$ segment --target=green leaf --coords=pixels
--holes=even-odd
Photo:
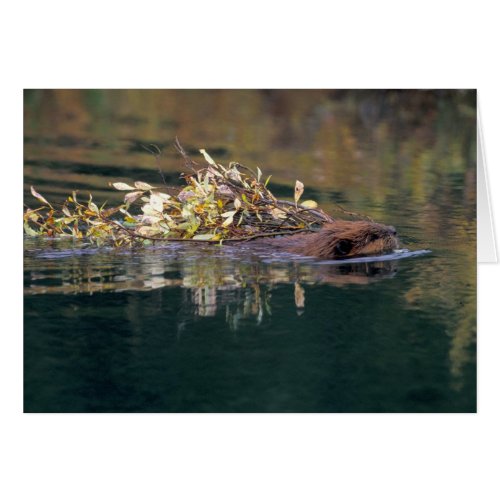
[[[205,241],[209,241],[213,239],[213,234],[209,233],[204,233],[206,234],[197,234],[191,239],[196,240]]]
[[[24,229],[27,235],[30,236],[38,236],[38,233],[30,227],[28,223],[25,223],[24,225]]]

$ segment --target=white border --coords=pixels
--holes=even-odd
[[[22,296],[20,235],[17,215],[22,182],[22,87],[324,87],[331,88],[386,87],[479,88],[492,198],[499,192],[500,149],[498,144],[500,100],[497,55],[499,36],[493,2],[439,2],[424,0],[410,6],[396,1],[316,2],[183,2],[176,6],[154,2],[110,4],[92,1],[79,4],[49,1],[4,7],[2,36],[3,60],[1,103],[3,131],[2,179],[3,255],[1,378],[2,383],[1,488],[2,498],[73,499],[148,498],[282,498],[485,499],[499,498],[498,466],[499,432],[498,291],[500,266],[479,267],[479,415],[22,415]]]

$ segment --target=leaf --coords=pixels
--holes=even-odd
[[[33,186],[31,186],[31,194],[36,198],[42,202],[42,203],[47,205],[51,207],[52,209],[52,207],[48,201],[41,195],[35,190]]]
[[[222,216],[226,218],[222,224],[223,227],[226,227],[232,224],[233,222],[233,218],[237,211],[230,211],[223,213]]]
[[[134,192],[127,193],[124,198],[125,203],[129,203],[130,204],[132,203],[142,196],[145,193],[142,191],[132,191]]]
[[[99,214],[99,209],[96,204],[92,201],[92,195],[90,194],[89,196],[88,209],[97,214]]]
[[[196,240],[205,241],[209,241],[213,239],[213,234],[209,233],[204,233],[206,234],[197,234],[191,239]]]
[[[234,201],[234,208],[235,206],[236,210],[239,210],[241,208],[242,204],[239,198],[235,198]]]
[[[71,214],[69,210],[66,206],[63,206],[62,211],[66,216],[71,217]]]
[[[267,187],[268,184],[272,176],[273,175],[269,175],[266,180],[264,184],[264,187]]]
[[[306,200],[301,203],[301,205],[302,207],[310,209],[314,209],[318,207],[318,203],[316,201],[312,200]]]
[[[27,235],[30,236],[37,236],[38,234],[37,232],[30,227],[28,223],[25,223],[24,225],[24,229]]]
[[[218,177],[223,178],[223,176],[219,171],[215,169],[211,166],[210,165],[207,169],[212,175]]]
[[[162,198],[155,193],[152,193],[150,197],[150,206],[155,210],[159,212],[163,212],[163,202]]]
[[[172,196],[165,193],[164,193],[159,192],[155,194],[160,197],[161,197],[164,203],[167,202],[169,202],[171,200]]]
[[[294,198],[296,205],[301,196],[304,190],[304,184],[301,182],[297,180],[296,179]]]
[[[159,228],[157,228],[150,226],[141,226],[136,232],[141,235],[143,236],[150,237],[156,235],[160,232]]]
[[[130,190],[131,192],[135,188],[125,183],[119,182],[118,182],[110,184],[116,189],[119,190]]]
[[[194,212],[194,208],[190,205],[185,205],[182,207],[181,214],[184,219],[188,219],[193,216]]]
[[[156,188],[152,186],[147,183],[139,181],[136,181],[134,184],[137,189],[146,191],[149,190],[155,189]]]
[[[217,165],[215,162],[205,150],[206,149],[199,149],[200,152],[204,157],[207,162],[208,163],[213,166],[217,167]]]
[[[270,212],[274,219],[286,219],[287,217],[287,215],[285,211],[281,209],[277,208],[273,208]]]
[[[257,171],[257,183],[258,181],[259,183],[262,176],[262,172],[261,170],[258,166],[256,167]]]
[[[133,217],[126,209],[122,208],[120,208],[119,211],[120,212],[124,214],[128,217],[134,220],[135,223],[135,221]]]
[[[150,224],[148,225],[154,224],[162,220],[160,217],[151,215],[145,215],[141,217],[140,221],[144,224]]]
[[[157,216],[158,215],[158,211],[153,208],[150,204],[147,204],[141,207],[141,208],[144,214],[147,215]]]
[[[210,188],[209,187],[208,181],[209,181],[208,175],[208,171],[206,175],[205,174],[205,179],[203,181],[203,189],[204,189],[206,194],[208,194]]]
[[[40,219],[40,215],[33,211],[29,211],[29,209],[26,213],[26,217],[30,220],[34,222],[36,222]]]
[[[233,217],[231,214],[231,216],[224,220],[224,222],[222,224],[223,227],[226,227],[232,224],[233,222]]]

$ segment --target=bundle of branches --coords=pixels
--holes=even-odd
[[[112,243],[116,246],[140,244],[149,244],[155,241],[203,241],[207,242],[240,241],[312,230],[333,219],[325,213],[311,200],[299,203],[304,187],[300,181],[296,182],[293,202],[276,199],[267,186],[270,176],[264,181],[260,168],[252,169],[232,161],[227,167],[215,162],[204,149],[200,150],[206,163],[201,167],[188,156],[177,142],[177,147],[191,173],[181,175],[186,185],[182,188],[167,191],[144,182],[135,182],[133,186],[120,182],[110,184],[117,190],[126,191],[123,204],[112,208],[98,207],[90,196],[87,202],[79,202],[75,191],[57,208],[51,204],[32,187],[31,192],[42,204],[38,209],[26,208],[24,215],[24,230],[30,236],[85,238],[98,245]]]

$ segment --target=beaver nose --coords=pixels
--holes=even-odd
[[[388,230],[391,235],[396,236],[397,234],[397,233],[396,229],[392,226],[388,226]]]

